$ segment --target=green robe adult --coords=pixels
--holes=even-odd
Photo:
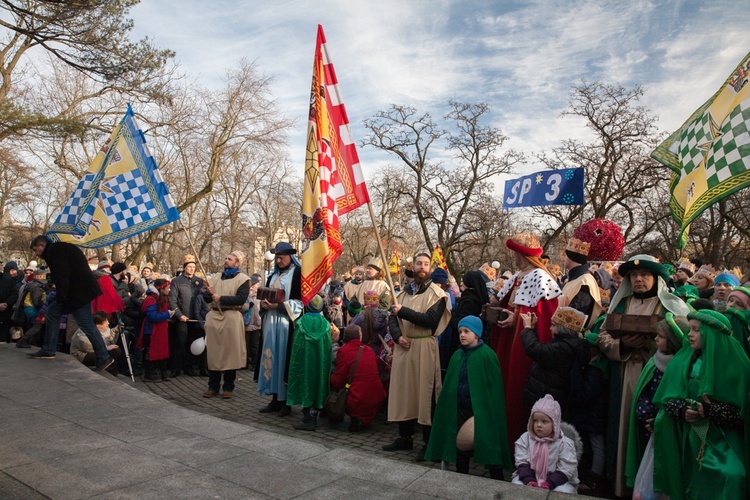
[[[730,321],[732,328],[734,337],[739,343],[750,359],[750,344],[748,341],[748,337],[750,334],[750,310],[744,310],[733,308],[728,308],[724,313]]]
[[[654,491],[670,494],[672,500],[709,498],[716,499],[747,498],[746,450],[742,431],[728,427],[721,427],[702,418],[693,424],[669,415],[663,406],[671,401],[691,399],[703,403],[703,393],[713,402],[732,404],[740,409],[740,414],[747,425],[748,405],[747,395],[750,388],[750,361],[737,341],[733,337],[730,323],[720,312],[709,310],[700,310],[689,313],[687,318],[700,320],[701,354],[692,364],[693,349],[682,348],[669,365],[654,398],[654,403],[662,407],[655,421],[654,444]],[[703,446],[699,432],[706,432]]]
[[[496,353],[487,344],[480,344],[476,349],[462,349],[455,352],[450,361],[441,392],[437,402],[431,435],[425,456],[425,460],[441,460],[452,463],[456,463],[456,437],[458,430],[458,388],[460,371],[465,359],[467,368],[468,383],[475,423],[474,456],[474,463],[490,466],[515,467],[509,452],[510,447],[508,442],[502,376]]]
[[[329,392],[329,380],[331,365],[331,347],[330,324],[320,312],[306,312],[295,324],[289,371],[289,379],[287,391],[287,405],[299,405],[305,408],[313,407],[319,409],[323,407],[323,403]]]

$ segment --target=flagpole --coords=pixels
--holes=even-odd
[[[203,266],[197,251],[196,250],[191,238],[185,226],[180,217],[179,221],[182,228],[184,232],[195,257],[198,264],[205,277],[206,281],[208,279],[208,275],[205,270]]]
[[[379,234],[378,227],[372,205],[368,200],[367,204],[376,238],[377,241],[381,259],[385,266],[388,261],[385,256],[385,252],[384,248],[382,244],[382,240]],[[390,273],[386,268],[386,278],[390,289],[392,301],[393,304],[397,304],[395,290]]]

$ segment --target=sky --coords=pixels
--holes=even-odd
[[[142,0],[130,13],[135,23],[133,38],[152,37],[157,47],[173,49],[183,72],[208,87],[220,88],[225,73],[243,58],[255,62],[262,73],[273,77],[271,88],[280,110],[297,123],[290,135],[289,153],[301,176],[317,24],[322,24],[356,141],[367,135],[362,121],[393,104],[410,105],[437,118],[445,114],[450,99],[468,103],[486,102],[492,108],[485,125],[497,126],[509,137],[506,146],[522,152],[532,160],[517,170],[519,176],[542,168],[533,162],[533,154],[550,150],[568,138],[586,139],[588,133],[580,120],[559,117],[568,104],[571,87],[583,80],[646,87],[641,103],[659,118],[658,128],[667,133],[678,129],[691,113],[711,97],[750,49],[750,4],[743,0],[690,1],[590,0],[571,1],[559,0],[296,0],[217,0]],[[372,148],[358,148],[366,177],[387,163],[398,164],[398,160]]]

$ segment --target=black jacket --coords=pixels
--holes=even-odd
[[[588,364],[590,357],[588,345],[584,339],[577,337],[556,337],[549,343],[540,343],[535,330],[531,328],[526,328],[521,333],[521,338],[526,354],[533,360],[528,381],[524,393],[524,402],[530,407],[539,399],[549,393],[560,404],[563,414],[566,409],[570,398],[571,386],[571,371],[577,360],[579,368]]]
[[[56,300],[60,306],[62,313],[70,313],[88,304],[95,298],[103,294],[94,274],[89,267],[87,259],[81,250],[75,245],[65,242],[48,243],[41,256],[47,263],[57,291]]]

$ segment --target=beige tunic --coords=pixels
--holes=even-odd
[[[390,289],[386,281],[379,279],[374,280],[364,280],[359,286],[356,293],[357,298],[360,304],[364,305],[364,293],[370,290],[375,290],[378,294],[379,298],[379,306],[385,309],[389,307],[391,302]]]
[[[614,361],[621,362],[621,375],[622,388],[619,426],[618,435],[617,468],[615,482],[615,495],[620,496],[627,496],[627,490],[625,483],[625,462],[628,440],[631,409],[637,383],[644,366],[656,348],[654,342],[648,349],[633,350],[621,345],[620,340],[614,338],[602,327],[598,339],[598,346],[607,357]],[[631,297],[627,298],[626,314],[640,315],[662,314],[663,308],[658,296],[642,300]]]
[[[246,365],[247,357],[243,316],[240,310],[240,306],[217,310],[221,306],[217,301],[210,304],[211,309],[207,314],[205,323],[207,363],[208,369],[214,371],[222,371],[240,369]],[[220,296],[231,296],[236,295],[238,288],[250,279],[246,274],[239,273],[231,279],[221,280],[221,274],[211,277],[210,284],[214,288],[214,293]]]
[[[600,289],[596,280],[592,274],[587,273],[565,284],[562,290],[562,295],[558,299],[558,307],[567,307],[576,296],[580,290],[582,286],[586,285],[591,295],[595,302],[593,310],[590,317],[586,321],[587,330],[596,320],[600,316],[602,312]]]
[[[422,425],[432,425],[431,414],[433,400],[437,401],[441,386],[440,365],[437,336],[447,327],[451,317],[450,304],[444,291],[437,285],[431,284],[427,291],[417,295],[411,295],[401,292],[397,297],[397,302],[403,306],[419,312],[425,312],[440,300],[446,301],[446,308],[435,331],[420,327],[406,320],[399,320],[402,334],[412,341],[409,350],[405,349],[397,343],[394,347],[388,407],[388,421],[405,421],[415,419]]]

